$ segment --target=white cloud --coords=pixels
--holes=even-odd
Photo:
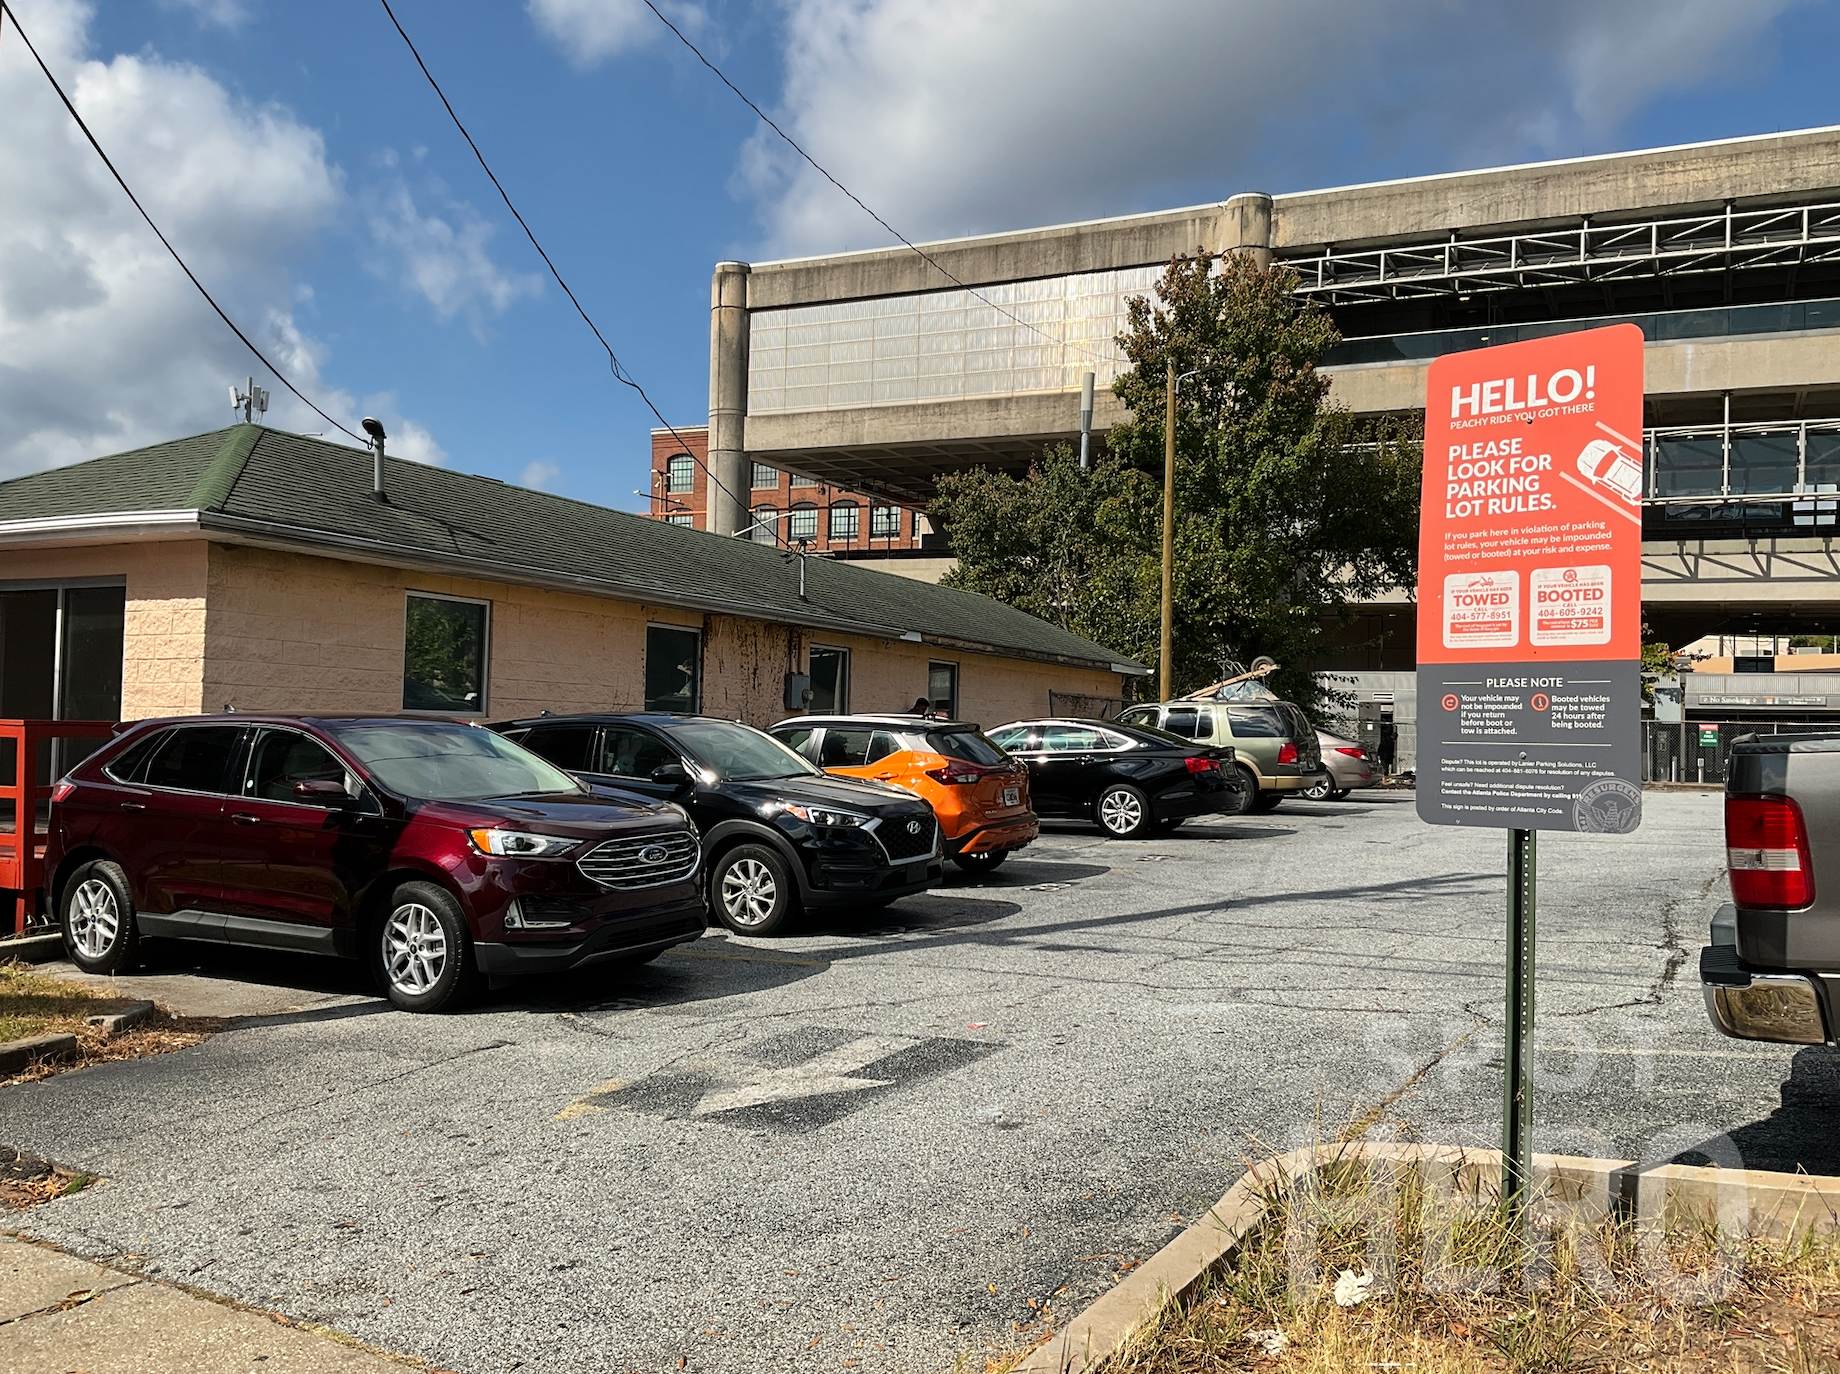
[[[372,271],[386,278],[399,273],[404,285],[424,296],[443,320],[465,311],[478,334],[486,314],[500,315],[521,297],[539,295],[543,282],[536,275],[504,272],[491,259],[487,247],[496,231],[465,202],[450,202],[446,217],[420,214],[408,185],[399,178],[375,198],[369,222],[373,242],[388,254],[388,262],[372,261]],[[385,164],[395,166],[393,152]]]
[[[1125,17],[1107,0],[787,0],[782,123],[829,169],[910,237],[938,237],[1108,214],[1255,189],[1302,189],[1295,167],[1391,157],[1404,147],[1433,155],[1431,170],[1569,154],[1613,136],[1620,122],[1660,94],[1731,76],[1770,39],[1770,22],[1794,0],[1622,0],[1554,0],[1539,6],[1462,5],[1451,0],[1181,0],[1139,0]],[[885,233],[763,128],[744,145],[738,182],[758,203],[770,251],[820,251],[885,244]]]
[[[625,50],[649,43],[667,32],[656,16],[639,0],[527,0],[526,10],[538,28],[551,38],[575,66],[588,68]],[[690,32],[701,26],[707,16],[699,5],[665,0],[659,8],[681,27]]]
[[[162,8],[189,11],[204,25],[229,29],[240,27],[250,16],[245,0],[160,0]]]
[[[8,134],[0,146],[0,407],[0,477],[65,463],[231,423],[226,385],[252,374],[271,391],[270,424],[306,431],[327,427],[263,371],[213,314],[114,184],[39,73],[14,45],[0,68],[0,107],[8,111]],[[28,31],[149,211],[228,311],[310,397],[354,430],[359,412],[352,399],[323,380],[324,347],[302,330],[293,310],[306,299],[289,279],[288,265],[333,218],[343,198],[341,173],[328,162],[322,137],[281,108],[242,102],[199,69],[146,52],[99,61],[88,56],[89,7],[68,0],[15,0]],[[398,418],[404,456],[440,453],[428,432]]]
[[[535,490],[546,490],[561,474],[561,467],[551,460],[539,459],[526,464],[520,473],[518,484]]]

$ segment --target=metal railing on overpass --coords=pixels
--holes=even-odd
[[[1816,205],[1752,210],[1725,209],[1710,214],[1601,225],[1584,216],[1575,228],[1467,239],[1454,229],[1444,241],[1349,251],[1328,247],[1317,253],[1278,256],[1281,262],[1299,272],[1299,294],[1335,304],[1700,274],[1730,270],[1840,260],[1840,202]]]

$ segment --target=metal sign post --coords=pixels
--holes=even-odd
[[[1535,1014],[1535,982],[1537,831],[1515,828],[1509,832],[1507,898],[1507,961],[1503,1073],[1502,1198],[1517,1215],[1524,1208],[1532,1178],[1532,1075],[1531,1048]]]
[[[1537,835],[1541,829],[1629,834],[1641,820],[1641,560],[1643,335],[1635,326],[1619,325],[1440,357],[1429,368],[1419,553],[1417,810],[1428,824],[1508,831],[1501,1198],[1518,1226],[1531,1199]]]

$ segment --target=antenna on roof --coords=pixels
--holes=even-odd
[[[242,410],[244,423],[253,423],[255,415],[265,415],[268,408],[269,394],[267,390],[256,385],[252,378],[247,378],[243,389],[239,389],[232,384],[229,388],[233,408]]]

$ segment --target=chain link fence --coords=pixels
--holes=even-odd
[[[1643,778],[1645,782],[1702,784],[1724,786],[1733,743],[1744,736],[1787,734],[1810,735],[1840,733],[1840,721],[1804,719],[1713,723],[1709,722],[1664,723],[1644,720]]]
[[[1051,691],[1049,715],[1053,717],[1104,720],[1112,720],[1123,710],[1126,703],[1121,697],[1112,697]]]

